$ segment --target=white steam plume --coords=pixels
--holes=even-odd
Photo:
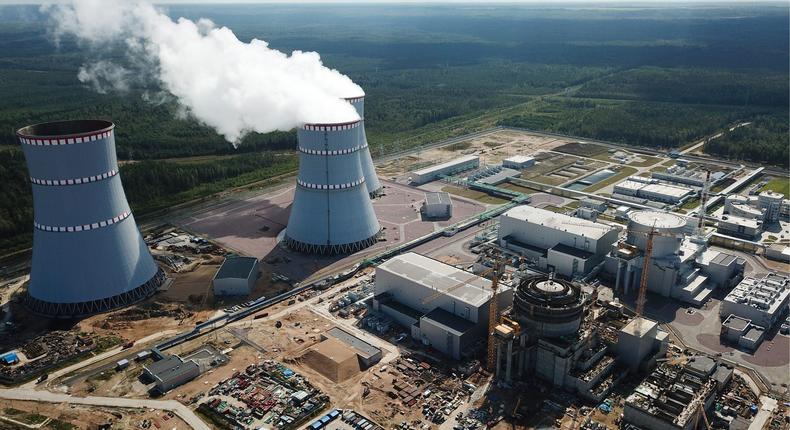
[[[45,6],[52,19],[55,36],[74,35],[79,41],[98,52],[121,43],[140,77],[152,72],[163,88],[173,95],[189,114],[215,129],[234,145],[249,131],[265,133],[277,130],[288,130],[306,123],[333,123],[353,121],[359,118],[353,107],[341,98],[360,96],[365,93],[346,76],[323,65],[318,53],[295,51],[288,55],[269,47],[265,41],[254,39],[248,43],[241,42],[229,28],[216,26],[209,20],[201,19],[196,22],[183,18],[174,21],[150,4],[144,2],[113,0],[75,0],[68,3]],[[80,81],[91,83],[96,88],[128,89],[129,71],[103,60],[81,68]]]

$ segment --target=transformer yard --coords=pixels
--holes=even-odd
[[[711,159],[692,151],[672,153],[500,127],[371,162],[362,121],[352,124],[307,125],[299,131],[300,168],[298,178],[270,188],[241,192],[174,211],[139,227],[143,274],[119,287],[92,313],[89,297],[74,306],[41,304],[60,297],[39,265],[17,264],[0,279],[3,313],[0,341],[0,428],[50,428],[207,429],[498,429],[789,430],[790,320],[790,268],[781,255],[790,244],[790,201],[762,189],[779,172]],[[762,230],[747,237],[732,233],[732,220],[749,216]],[[45,229],[36,234],[54,241],[87,232],[52,232]],[[331,177],[322,168],[335,163],[345,176]],[[122,231],[137,242],[133,223]],[[362,115],[362,98],[348,99]],[[143,283],[145,295],[126,295]],[[109,224],[95,228],[107,235],[115,231]],[[111,300],[119,294],[130,303]],[[333,153],[321,141],[337,146]]]

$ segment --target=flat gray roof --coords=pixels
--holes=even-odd
[[[436,308],[423,316],[422,319],[427,319],[440,326],[454,335],[459,336],[474,328],[475,324],[451,313],[441,308]]]
[[[238,278],[247,279],[254,268],[258,261],[256,257],[246,257],[237,256],[226,258],[222,265],[215,276],[215,279]]]
[[[377,354],[381,353],[381,349],[372,345],[357,337],[337,327],[334,327],[327,331],[327,335],[335,338],[352,347],[359,353],[367,358]]]
[[[448,192],[431,192],[426,194],[426,204],[451,204],[451,198]]]
[[[172,355],[167,358],[153,363],[150,365],[145,367],[152,377],[161,381],[166,382],[176,378],[185,373],[189,373],[199,368],[198,364],[191,360],[183,361],[179,356]]]
[[[447,264],[413,252],[409,252],[392,258],[379,266],[379,270],[385,270],[396,275],[413,281],[425,287],[447,295],[472,306],[479,307],[486,303],[492,295],[490,287],[491,281],[479,276],[462,270]],[[507,287],[501,284],[500,291]]]

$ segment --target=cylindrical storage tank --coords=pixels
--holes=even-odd
[[[679,250],[682,241],[684,228],[687,222],[685,218],[672,213],[654,210],[642,210],[629,213],[629,218],[627,239],[627,243],[637,246],[638,249],[644,251],[646,247],[648,233],[654,228],[658,235],[654,235],[652,257],[659,257],[677,254]]]
[[[24,151],[32,185],[34,205],[34,230],[32,263],[26,303],[33,312],[51,317],[72,318],[107,311],[139,301],[153,294],[164,280],[164,275],[153,260],[138,230],[122,186],[116,156],[113,122],[98,120],[77,120],[32,125],[18,130],[17,135]]]
[[[583,298],[580,289],[569,282],[540,275],[527,277],[520,282],[515,291],[513,305],[513,315],[526,331],[537,337],[555,338],[572,334],[578,332],[583,316]]]
[[[364,94],[363,96],[347,98],[346,99],[356,110],[362,120],[360,135],[362,147],[359,152],[360,161],[363,173],[366,183],[366,187],[371,199],[381,192],[382,186],[377,176],[366,137],[364,125]]]
[[[284,240],[289,248],[302,252],[330,255],[352,253],[376,243],[380,228],[366,187],[359,154],[362,148],[361,135],[361,120],[336,124],[308,124],[298,129],[297,133],[300,158],[296,189]]]

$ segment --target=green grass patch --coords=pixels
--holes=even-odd
[[[453,186],[446,186],[441,189],[443,191],[459,196],[467,198],[486,204],[490,204],[497,205],[506,203],[509,201],[501,198],[494,197],[482,192]]]
[[[626,178],[638,172],[638,169],[628,166],[621,166],[616,174],[606,179],[599,182],[588,187],[583,190],[585,192],[593,192],[601,189],[621,181]]]
[[[790,194],[790,178],[773,177],[767,184],[761,188],[761,191],[772,191],[783,194],[787,198]]]
[[[575,200],[565,205],[564,208],[569,209],[575,209],[579,207],[580,207],[580,202],[577,200]]]
[[[42,423],[47,420],[47,417],[36,413],[28,412],[20,410],[13,408],[4,408],[3,413],[8,417],[14,420],[25,424],[34,425],[38,425]]]
[[[634,162],[629,163],[630,166],[639,167],[646,167],[651,166],[657,163],[661,160],[660,158],[656,157],[641,155],[640,154],[640,158],[644,159],[642,161]]]
[[[552,212],[559,213],[563,213],[567,211],[567,209],[563,207],[559,207],[552,205],[548,205],[541,208]]]
[[[699,198],[692,198],[688,200],[680,207],[683,209],[688,210],[693,209],[699,206],[700,202]]]
[[[470,148],[472,144],[470,141],[462,141],[464,142],[459,142],[454,144],[442,147],[441,149],[445,151],[454,152],[466,150]]]
[[[511,183],[504,183],[497,186],[498,187],[522,193],[523,194],[535,194],[541,191]]]
[[[660,172],[662,173],[667,171],[667,168],[663,166],[655,166],[657,167],[653,167],[648,171],[653,172]]]
[[[662,166],[669,167],[670,167],[676,164],[676,162],[673,158],[662,163]]]
[[[59,420],[51,420],[45,428],[53,430],[76,430],[77,426],[68,422],[63,421]]]

